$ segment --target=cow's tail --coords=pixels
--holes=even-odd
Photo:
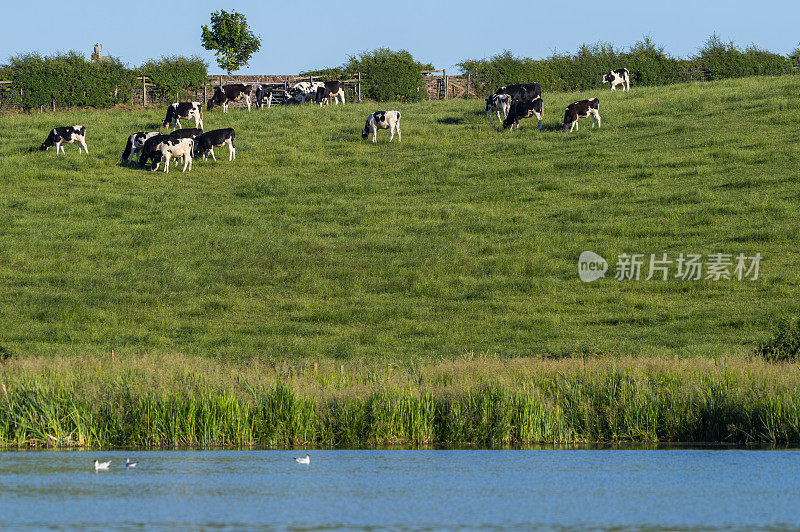
[[[398,122],[401,118],[401,114],[398,110],[397,115]]]
[[[132,150],[133,144],[134,135],[130,135],[128,139],[124,150],[121,157],[121,161],[124,163],[130,156]]]

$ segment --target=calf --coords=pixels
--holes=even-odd
[[[512,104],[508,115],[503,123],[504,130],[515,125],[519,130],[519,123],[520,119],[532,116],[536,116],[538,120],[538,129],[542,130],[542,123],[543,103],[542,98],[538,97],[531,101],[516,101]]]
[[[324,82],[323,86],[317,88],[316,97],[316,101],[321,107],[323,104],[323,100],[326,104],[333,100],[337,106],[340,97],[343,105],[344,105],[345,101],[344,84],[340,81],[331,81],[329,82]]]
[[[57,154],[60,152],[65,153],[63,143],[69,143],[78,142],[78,149],[80,154],[82,146],[88,155],[88,148],[85,141],[86,130],[84,126],[80,125],[59,127],[52,129],[47,138],[40,146],[40,150],[45,151],[55,145]]]
[[[256,91],[252,85],[236,83],[221,86],[216,88],[212,97],[207,103],[207,108],[210,112],[214,105],[223,107],[223,112],[227,112],[230,101],[244,100],[249,112],[251,109],[251,97]]]
[[[578,101],[571,104],[566,108],[564,119],[562,126],[562,131],[567,131],[568,124],[570,133],[574,127],[578,131],[578,119],[592,115],[592,128],[596,121],[599,128],[601,125],[601,121],[599,113],[599,98],[590,98],[590,99]]]
[[[309,100],[315,100],[319,89],[325,86],[325,83],[321,82],[300,82],[287,89],[288,102],[295,103],[300,103],[302,104]]]
[[[192,167],[192,154],[194,150],[194,141],[190,138],[176,138],[170,137],[162,141],[156,146],[156,151],[160,153],[161,159],[163,159],[165,164],[164,172],[168,174],[170,163],[170,159],[175,158],[183,158],[184,162],[183,172],[187,171],[187,165],[190,172]],[[157,160],[151,168],[152,171],[156,171],[160,163]]]
[[[490,120],[490,124],[492,124],[493,113],[497,111],[498,120],[501,121],[507,117],[511,106],[511,96],[507,94],[493,94],[486,98],[486,109],[489,115]]]
[[[377,133],[377,129],[390,129],[390,143],[393,138],[396,130],[399,140],[402,140],[401,135],[400,124],[401,114],[397,111],[392,110],[388,111],[377,111],[369,115],[367,118],[364,130],[362,132],[362,139],[366,139],[371,132],[373,137],[371,142],[376,143]]]
[[[138,132],[133,134],[129,137],[121,157],[121,163],[130,165],[136,155],[140,152],[144,145],[146,140],[152,137],[161,134],[157,131],[151,132]]]
[[[623,84],[623,91],[629,90],[629,71],[625,68],[613,70],[603,75],[603,84],[610,83],[611,85],[611,91],[616,91],[616,85]]]
[[[181,127],[180,119],[185,119],[194,118],[196,128],[203,128],[203,122],[201,104],[198,102],[178,102],[170,105],[167,109],[167,113],[162,125],[165,126],[169,125],[172,129]]]
[[[523,84],[519,84],[502,87],[495,92],[495,94],[508,94],[511,98],[512,101],[531,101],[538,97],[541,97],[541,88],[539,84],[534,82],[535,83]]]
[[[233,142],[235,138],[235,131],[232,127],[210,131],[202,134],[196,139],[195,148],[195,157],[202,155],[204,161],[209,154],[216,163],[216,158],[213,151],[213,147],[218,147],[227,144],[229,148],[229,161],[234,160],[236,151]]]
[[[139,163],[138,161],[139,166],[144,167],[150,160],[155,166],[161,159],[161,154],[156,148],[160,143],[169,139],[171,135],[158,134],[147,139],[142,146],[140,150]]]

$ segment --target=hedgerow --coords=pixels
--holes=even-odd
[[[544,90],[567,91],[576,91],[596,88],[601,79],[602,74],[616,68],[624,67],[629,70],[632,84],[646,86],[662,85],[700,79],[709,80],[757,75],[779,75],[790,71],[791,65],[800,66],[800,48],[787,57],[751,46],[742,51],[732,43],[724,43],[717,35],[712,35],[700,49],[698,55],[688,59],[680,59],[671,56],[646,36],[626,51],[614,48],[610,43],[583,44],[575,54],[555,53],[545,59],[534,59],[514,56],[509,50],[487,59],[470,59],[457,63],[463,72],[470,75],[483,92],[490,93],[501,86],[524,82],[539,82]]]
[[[208,64],[197,56],[188,57],[176,56],[164,56],[158,60],[150,60],[141,66],[139,70],[141,74],[149,77],[151,82],[172,93],[184,90],[200,89],[207,82],[208,70]]]

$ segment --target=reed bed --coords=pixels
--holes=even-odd
[[[423,363],[342,364],[336,360],[270,363],[261,361],[231,362],[174,354],[166,355],[10,359],[0,364],[0,444],[7,446],[255,446],[302,445],[365,447],[391,445],[502,446],[544,443],[603,442],[708,442],[785,444],[800,442],[800,373],[794,365],[746,358],[704,359],[645,358],[515,359],[466,355],[455,360]]]

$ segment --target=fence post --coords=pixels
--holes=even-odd
[[[361,84],[361,73],[359,70],[357,80],[358,78],[358,100],[360,103],[362,99]]]
[[[470,95],[470,86],[471,76],[469,72],[467,75],[466,94],[465,98],[468,99],[469,99]]]
[[[204,83],[203,88],[203,99],[202,104],[205,105],[207,101],[207,97],[206,90],[207,83]]]
[[[448,85],[446,72],[446,68],[442,70],[443,74],[444,92],[444,97],[445,101],[447,99]]]
[[[142,75],[143,91],[143,107],[147,108],[147,100],[146,81],[146,77]]]

